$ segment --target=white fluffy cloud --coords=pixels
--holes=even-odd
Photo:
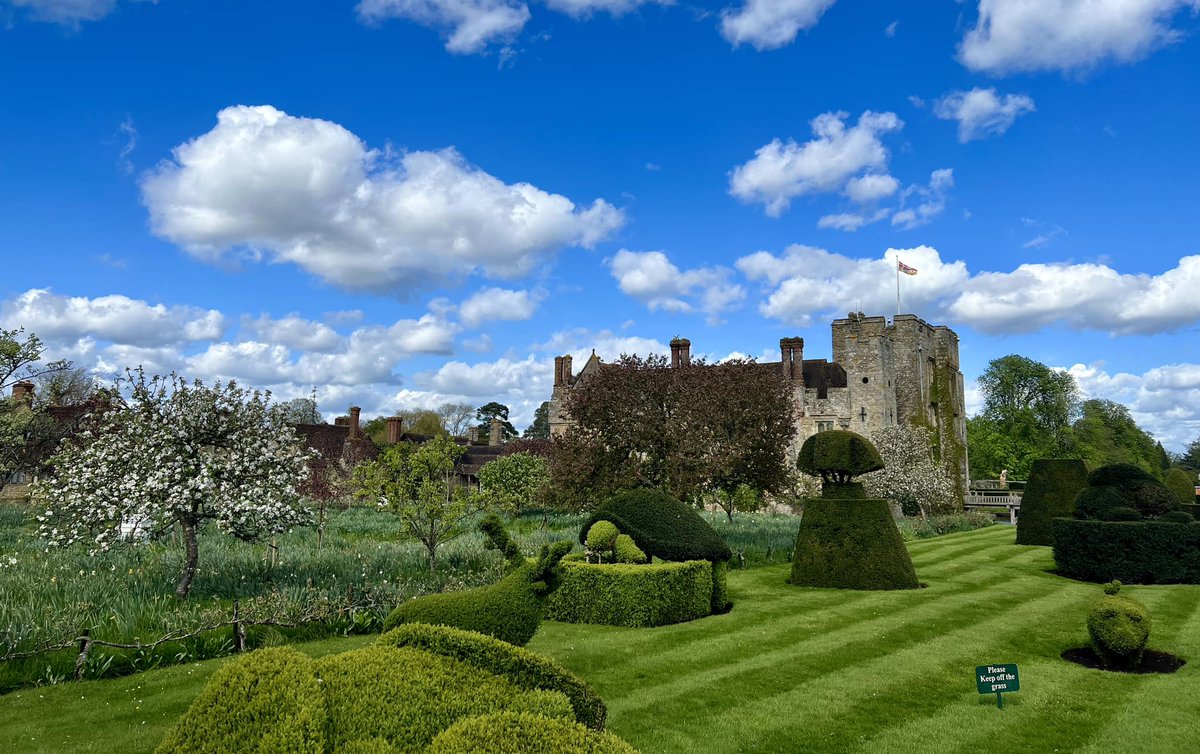
[[[944,211],[947,193],[954,185],[953,169],[945,168],[932,171],[928,185],[913,185],[906,188],[901,197],[901,208],[891,216],[891,224],[902,229],[911,229],[928,223]]]
[[[470,164],[453,149],[396,155],[370,150],[350,131],[329,121],[291,116],[269,106],[235,106],[220,111],[216,128],[174,149],[172,158],[143,179],[142,192],[155,232],[203,260],[218,260],[237,249],[278,262],[291,262],[331,283],[349,289],[404,293],[427,283],[480,271],[491,276],[522,275],[566,245],[592,246],[624,224],[623,213],[599,198],[586,208],[527,183],[507,184]]]
[[[837,0],[746,0],[745,4],[737,9],[727,8],[722,12],[721,35],[735,46],[750,44],[758,50],[775,49],[792,43],[799,32],[815,26],[826,12]]]
[[[1085,398],[1098,398],[1111,400],[1126,405],[1137,423],[1169,449],[1180,450],[1200,435],[1200,365],[1187,363],[1165,365],[1152,368],[1139,375],[1126,372],[1109,373],[1105,371],[1103,361],[1090,364],[1077,363],[1066,370],[1074,376]]]
[[[548,7],[577,19],[587,18],[598,12],[605,12],[617,17],[633,11],[644,5],[654,4],[665,5],[672,5],[674,0],[545,0]]]
[[[522,321],[530,319],[536,311],[540,303],[545,297],[545,291],[513,290],[490,287],[479,290],[459,305],[459,319],[465,327],[474,328],[491,321]]]
[[[378,24],[389,19],[398,18],[436,29],[446,38],[445,48],[450,52],[464,54],[483,52],[490,44],[508,42],[518,35],[531,16],[527,4],[514,0],[360,0],[356,10],[360,19],[367,24]]]
[[[21,326],[46,341],[70,341],[88,336],[138,347],[154,347],[220,338],[225,326],[225,319],[219,311],[186,306],[168,306],[132,299],[120,294],[93,298],[65,296],[53,293],[50,289],[31,289],[0,305],[0,318],[10,327]]]
[[[852,258],[813,247],[793,245],[779,255],[761,251],[739,259],[735,265],[742,274],[761,285],[765,296],[759,308],[763,316],[806,327],[815,317],[835,316],[858,307],[865,311],[889,311],[894,309],[897,259],[918,270],[918,275],[901,277],[902,303],[904,310],[966,326],[990,334],[1024,333],[1055,326],[1125,335],[1170,332],[1200,322],[1200,299],[1193,294],[1200,286],[1200,256],[1182,257],[1177,266],[1158,275],[1123,274],[1106,265],[1091,263],[1022,264],[1012,271],[987,271],[971,274],[962,260],[944,261],[937,250],[925,245],[910,249],[888,249],[881,258]]]
[[[74,27],[85,21],[95,21],[103,18],[113,11],[117,4],[117,0],[0,0],[0,10],[6,4],[16,9],[24,11],[33,20],[59,24]]]
[[[880,137],[884,134],[900,130],[904,124],[894,113],[865,111],[854,126],[847,127],[848,112],[825,113],[813,119],[811,125],[815,138],[801,145],[790,139],[785,143],[777,139],[758,149],[751,160],[733,169],[730,175],[729,193],[743,201],[764,203],[768,215],[777,217],[788,207],[793,197],[814,193],[851,191],[850,180],[859,179],[852,189],[866,195],[872,187],[877,194],[890,177],[884,172],[889,154]]]
[[[998,75],[1024,71],[1055,70],[1068,71],[1089,69],[1108,61],[1128,63],[1141,59],[1155,49],[1178,40],[1182,33],[1172,25],[1180,11],[1189,8],[1200,11],[1200,0],[980,0],[978,23],[967,32],[958,49],[959,60],[970,69]]]
[[[745,296],[744,288],[730,281],[732,271],[723,267],[705,267],[682,271],[661,251],[640,252],[620,249],[607,263],[622,292],[639,300],[652,311],[659,309],[681,313],[704,312],[713,322],[723,312],[737,305]]]
[[[899,188],[900,183],[895,177],[885,174],[872,173],[852,178],[847,182],[845,191],[848,197],[857,202],[866,203],[879,200],[894,195]]]
[[[343,346],[345,339],[331,327],[325,324],[305,319],[295,314],[290,314],[281,318],[273,318],[265,314],[255,318],[243,315],[240,325],[240,336],[280,344],[290,349],[320,352],[331,352]]]
[[[953,91],[935,102],[934,113],[940,119],[958,121],[958,140],[962,143],[1004,133],[1012,126],[1018,116],[1035,110],[1033,98],[1022,94],[1008,94],[1000,97],[994,87],[985,89],[977,87],[967,91]]]

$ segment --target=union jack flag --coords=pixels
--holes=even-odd
[[[912,275],[914,276],[918,274],[918,270],[905,264],[901,261],[897,259],[898,268],[899,272],[901,272],[907,275]]]

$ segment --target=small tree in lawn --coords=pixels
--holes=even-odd
[[[872,441],[886,465],[883,469],[864,475],[862,480],[868,493],[872,496],[891,500],[900,505],[905,515],[919,515],[923,518],[931,514],[947,513],[961,508],[954,492],[954,482],[947,473],[944,465],[937,460],[933,448],[933,433],[927,428],[903,424],[878,429],[871,437]]]
[[[309,455],[281,414],[271,408],[270,394],[244,389],[232,382],[210,386],[174,375],[148,378],[139,370],[118,381],[117,390],[127,390],[130,398],[126,404],[94,415],[94,420],[65,445],[51,461],[55,473],[37,484],[34,495],[43,512],[39,517],[41,534],[51,545],[63,546],[86,542],[96,551],[106,550],[122,540],[121,524],[131,523],[159,535],[177,525],[182,531],[186,554],[176,593],[182,599],[188,595],[198,566],[198,537],[205,522],[214,521],[218,530],[249,542],[311,521],[297,488],[307,477]]]
[[[481,491],[497,506],[516,511],[542,500],[544,486],[549,482],[548,462],[544,457],[524,452],[519,452],[499,457],[481,467],[478,475]]]
[[[437,547],[471,529],[466,524],[470,518],[487,507],[487,497],[470,493],[462,484],[455,470],[456,462],[466,449],[445,436],[439,436],[418,446],[407,443],[399,443],[386,449],[372,462],[361,465],[355,470],[354,481],[357,497],[373,500],[400,518],[407,533],[424,545],[428,553],[431,574],[437,571]]]

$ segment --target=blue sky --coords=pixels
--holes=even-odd
[[[660,351],[673,335],[686,335],[701,355],[773,357],[779,337],[802,335],[809,359],[830,356],[829,321],[852,310],[894,314],[896,259],[920,270],[903,281],[904,309],[957,330],[968,384],[996,357],[1016,352],[1074,372],[1087,395],[1121,401],[1171,449],[1200,435],[1199,257],[1200,3],[1196,0],[932,0],[920,3],[790,0],[695,4],[602,0],[373,0],[309,3],[178,0],[0,0],[0,323],[36,331],[59,354],[108,376],[126,366],[245,381],[293,398],[315,387],[327,415],[358,403],[368,415],[455,401],[508,403],[520,428],[550,391],[554,355]]]

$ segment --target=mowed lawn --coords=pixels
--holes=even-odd
[[[1085,669],[1058,659],[1062,650],[1086,643],[1085,614],[1099,587],[1053,576],[1050,548],[1016,547],[1013,528],[1001,526],[909,544],[924,590],[899,593],[870,593],[795,588],[784,584],[787,568],[774,566],[730,573],[733,612],[687,624],[646,630],[545,623],[529,648],[556,658],[592,683],[609,705],[609,728],[645,752],[960,751],[1182,752],[1200,750],[1200,586],[1129,587],[1131,595],[1149,605],[1153,615],[1152,646],[1190,659],[1188,666],[1171,676],[1135,676]],[[0,697],[0,752],[150,751],[223,659],[121,678],[25,690]],[[1006,697],[1004,710],[975,692],[974,667],[986,663],[1018,663],[1023,690]],[[369,636],[299,646],[318,655],[362,645]]]

